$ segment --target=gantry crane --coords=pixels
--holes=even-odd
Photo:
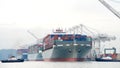
[[[41,43],[41,40],[43,39],[41,39],[36,36],[34,35],[36,34],[34,34],[28,30],[27,32],[37,40],[37,44]]]
[[[120,12],[117,11],[105,1],[103,0],[98,0],[107,8],[115,15],[120,19]]]

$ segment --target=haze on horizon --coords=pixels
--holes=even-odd
[[[104,6],[97,0],[18,0],[0,0],[0,41],[1,41],[0,45],[0,49],[19,48],[25,45],[30,45],[34,43],[36,43],[36,39],[30,35],[27,31],[28,30],[29,30],[34,33],[37,37],[42,38],[49,33],[54,29],[61,27],[62,28],[68,28],[72,27],[76,25],[83,24],[87,26],[91,27],[101,32],[102,33],[106,33],[112,35],[114,35],[118,37],[118,40],[120,40],[120,19],[119,19]],[[110,0],[105,0],[108,2],[117,10],[120,11],[117,3],[113,2]],[[118,42],[114,44],[116,45],[119,44]],[[116,1],[120,1],[118,0],[113,0]]]

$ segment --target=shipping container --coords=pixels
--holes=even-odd
[[[73,35],[75,34],[50,34],[46,36],[43,41],[44,43],[44,48],[47,49],[48,49],[53,47],[53,45],[57,45],[56,42],[60,44],[60,43],[67,44],[71,43],[69,44],[73,43],[74,40],[78,42],[79,43],[81,43],[82,40],[82,44],[83,43],[87,41],[92,41],[91,38],[92,37],[88,37],[85,35],[77,34]]]
[[[22,55],[24,53],[28,53],[28,49],[17,49],[17,54]]]
[[[27,60],[28,60],[28,54],[27,53],[23,53],[22,58],[22,59]]]
[[[58,35],[54,35],[54,40],[58,40]]]
[[[46,45],[47,45],[54,41],[54,40],[58,40],[69,41],[74,41],[72,40],[81,41],[87,41],[88,40],[86,35],[77,34],[73,35],[75,34],[54,34],[56,35],[52,34],[51,35],[47,35],[44,39],[43,41],[44,41]]]
[[[43,45],[41,44],[35,44],[33,45],[28,47],[28,53],[30,54],[35,53],[39,53],[39,50],[43,50]]]
[[[47,39],[50,35],[49,34],[43,38],[43,40]]]

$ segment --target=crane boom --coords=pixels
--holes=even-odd
[[[33,33],[28,30],[27,32],[31,35],[36,39],[38,40],[40,39],[36,37]]]
[[[103,0],[98,0],[107,8],[120,19],[120,13],[117,11],[111,6],[106,2]]]

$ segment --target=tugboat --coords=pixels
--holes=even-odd
[[[24,62],[24,59],[16,59],[15,56],[11,56],[8,60],[1,60],[2,63],[6,63],[17,62]]]
[[[117,59],[117,55],[118,55],[116,52],[116,48],[112,47],[114,48],[108,48],[104,49],[104,54],[102,54],[100,58],[95,58],[96,61],[101,62],[120,62],[120,60]],[[109,53],[107,55],[106,50],[113,50],[114,51],[113,54]]]

